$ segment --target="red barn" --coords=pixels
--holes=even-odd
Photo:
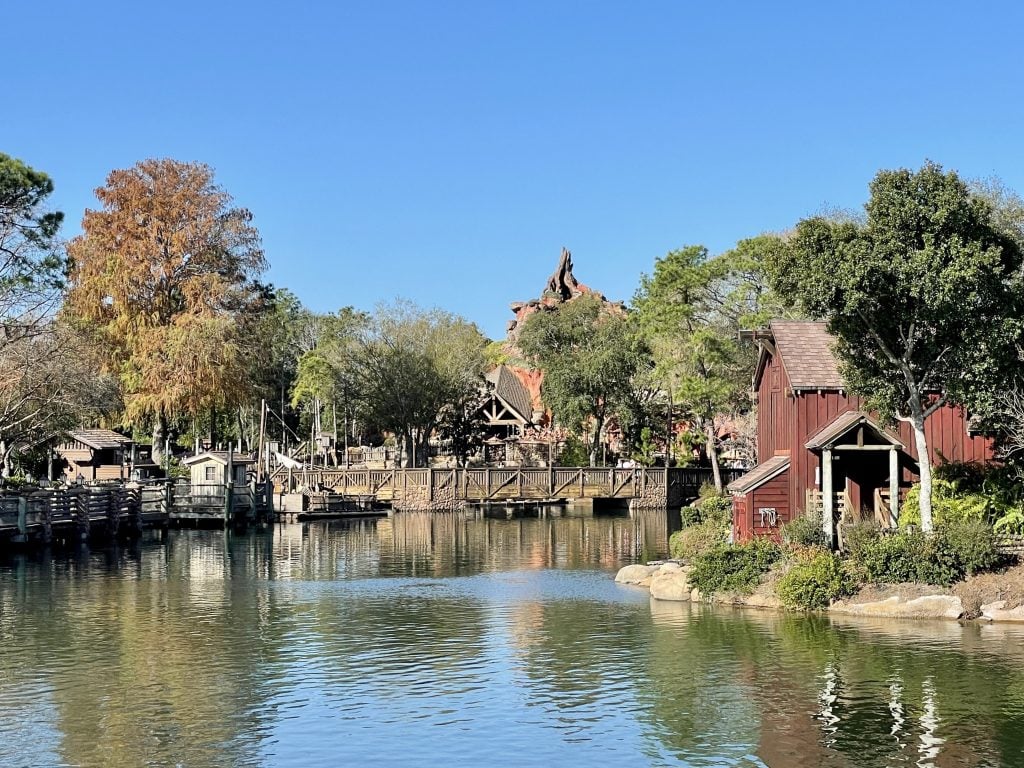
[[[899,495],[915,481],[918,473],[916,449],[909,423],[889,428],[880,423],[875,413],[865,412],[861,398],[847,392],[832,351],[834,341],[823,322],[773,321],[769,328],[745,333],[758,342],[760,353],[753,381],[758,416],[757,433],[758,466],[728,486],[733,498],[733,532],[736,541],[745,541],[755,536],[778,536],[779,526],[808,511],[822,511],[825,531],[833,536],[837,520],[873,518],[888,526],[898,520]],[[925,427],[933,464],[945,461],[987,462],[993,458],[991,441],[970,431],[963,409],[947,406],[930,415]]]

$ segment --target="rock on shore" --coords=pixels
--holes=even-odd
[[[965,613],[963,604],[959,597],[948,595],[929,595],[908,599],[898,595],[893,595],[885,599],[865,602],[836,601],[827,609],[832,613],[852,615],[895,618],[932,619],[960,619]]]

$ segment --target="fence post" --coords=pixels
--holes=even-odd
[[[228,480],[225,486],[224,511],[224,516],[225,528],[230,525],[232,518],[234,498],[234,483],[232,480]]]
[[[52,519],[53,509],[57,503],[61,491],[55,490],[50,490],[45,497],[46,501],[43,510],[43,516],[41,536],[43,543],[48,544],[52,541]]]
[[[27,538],[27,511],[28,501],[25,496],[19,494],[18,499],[18,520],[17,524],[19,535]]]
[[[106,512],[106,532],[108,537],[112,538],[116,537],[119,528],[121,505],[121,489],[111,489],[106,492],[107,507]]]
[[[87,488],[80,488],[75,497],[75,511],[76,527],[79,533],[79,537],[82,542],[87,541],[91,530],[89,494]]]

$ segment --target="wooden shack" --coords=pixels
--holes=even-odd
[[[79,481],[90,482],[108,480],[124,480],[130,476],[131,438],[108,429],[80,429],[71,431],[55,448],[64,479],[70,484]]]
[[[247,472],[253,468],[257,460],[245,454],[232,454],[226,451],[207,451],[186,459],[181,463],[190,468],[191,485],[195,488],[201,486],[224,485],[230,480],[237,486],[247,484]]]
[[[804,512],[821,512],[825,531],[832,535],[839,520],[874,519],[886,527],[898,521],[900,498],[918,477],[917,455],[909,423],[891,427],[880,422],[876,413],[867,410],[861,398],[848,392],[832,350],[834,343],[823,322],[773,321],[768,328],[747,333],[761,347],[752,385],[757,405],[757,467],[728,486],[733,499],[733,530],[735,541],[745,541],[755,536],[778,536],[780,526]],[[932,463],[948,461],[986,462],[994,458],[991,440],[972,432],[962,408],[947,406],[935,411],[925,423]]]

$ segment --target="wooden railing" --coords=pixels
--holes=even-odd
[[[711,482],[711,470],[700,468],[590,468],[525,468],[333,469],[294,473],[294,482],[308,489],[329,490],[344,496],[369,497],[384,503],[415,498],[430,500],[443,496],[449,499],[471,501],[537,500],[593,498],[611,498],[628,499],[672,492],[684,497],[694,498],[703,484]],[[723,480],[728,483],[743,473],[736,470],[723,470]]]
[[[187,481],[155,481],[142,484],[137,483],[63,487],[33,490],[0,492],[0,532],[5,540],[47,542],[54,538],[84,540],[99,529],[110,536],[123,532],[133,533],[154,525],[164,526],[176,519],[208,518],[213,521],[234,522],[256,519],[260,513],[271,510],[270,486],[240,486],[232,488],[231,504],[227,504],[227,487],[223,485],[191,487]]]

